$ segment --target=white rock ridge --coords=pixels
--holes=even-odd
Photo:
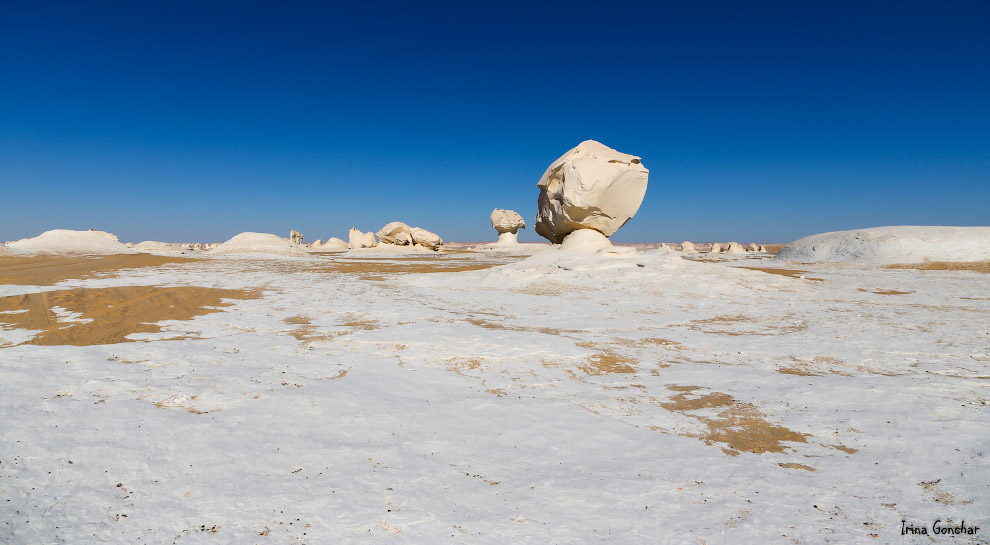
[[[554,243],[559,243],[570,233],[579,229],[594,229],[609,237],[632,218],[639,208],[646,193],[649,172],[642,164],[639,157],[619,152],[596,141],[587,140],[570,150],[551,164],[536,185],[540,190],[535,228],[536,232]]]
[[[288,240],[274,234],[250,232],[245,232],[237,235],[213,249],[208,253],[217,255],[232,254],[253,254],[275,256],[305,257],[309,255],[304,249]]]
[[[782,248],[773,260],[785,261],[817,262],[821,261],[875,264],[920,263],[927,261],[965,262],[990,260],[990,227],[922,226],[884,226],[872,228],[824,233],[802,238]]]
[[[102,254],[135,253],[134,250],[119,242],[116,236],[108,232],[91,230],[87,231],[65,230],[60,229],[47,231],[36,237],[8,243],[6,248],[15,253],[86,254]]]
[[[491,214],[490,218],[492,226],[498,233],[498,245],[513,245],[518,244],[517,235],[517,230],[525,228],[525,222],[521,215],[514,211],[503,209],[495,209]]]

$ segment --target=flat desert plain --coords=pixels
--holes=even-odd
[[[894,266],[765,263],[766,256],[692,257],[660,251],[510,253],[465,249],[429,255],[387,256],[347,252],[300,258],[184,257],[146,255],[0,257],[0,541],[7,543],[864,543],[986,543],[990,532],[990,281],[987,264]],[[981,527],[975,535],[902,535],[905,525],[930,527],[935,523]]]

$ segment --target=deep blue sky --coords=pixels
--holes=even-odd
[[[521,238],[532,241],[538,178],[551,161],[586,138],[642,157],[652,174],[640,213],[612,238],[618,241],[788,241],[817,232],[890,224],[989,225],[990,217],[990,2],[731,2],[623,3],[435,3],[143,2],[0,1],[0,241],[33,236],[48,228],[103,229],[125,240],[219,241],[246,230],[283,234],[295,227],[310,239],[345,236],[351,226],[373,231],[395,219],[436,231],[449,240],[494,240],[487,215],[496,207],[516,209],[530,225]]]

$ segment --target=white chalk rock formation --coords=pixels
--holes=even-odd
[[[713,243],[710,250],[709,254],[714,254],[718,253],[722,251],[722,246],[718,243]]]
[[[236,254],[253,254],[280,257],[286,256],[295,257],[302,257],[310,255],[304,249],[288,240],[273,234],[265,233],[245,232],[237,235],[208,252],[215,255]]]
[[[693,243],[689,241],[684,241],[681,245],[681,251],[685,253],[698,253]]]
[[[410,235],[412,239],[413,243],[428,248],[436,250],[443,244],[443,239],[436,234],[418,227],[415,227],[410,229]]]
[[[738,243],[734,242],[730,242],[726,247],[725,252],[734,254],[738,254],[745,253],[745,249]]]
[[[766,253],[768,252],[766,248],[762,245],[759,245],[757,251],[762,253]]]
[[[313,249],[318,249],[322,247],[322,241],[321,239],[317,239],[317,240],[310,244],[309,247]]]
[[[938,261],[961,262],[990,260],[990,227],[922,226],[885,226],[872,228],[824,233],[802,238],[784,247],[775,257],[775,261],[793,261],[810,262],[825,261],[873,264],[920,263],[926,261]]]
[[[636,213],[645,195],[648,181],[648,171],[642,164],[639,157],[622,153],[596,141],[588,140],[567,152],[550,165],[537,184],[540,190],[535,228],[536,232],[554,243],[560,243],[571,232],[581,229],[594,229],[610,237]]]
[[[525,228],[525,223],[521,215],[512,210],[500,209],[495,209],[491,214],[490,218],[492,226],[498,233],[498,245],[514,245],[518,244],[517,235],[517,230]]]
[[[751,243],[746,247],[746,251],[751,252],[756,252],[760,251],[760,247],[756,244],[755,243]]]
[[[410,234],[411,229],[407,224],[395,221],[385,225],[382,229],[377,232],[377,237],[380,243],[389,244],[395,244],[397,236],[402,233]]]
[[[323,250],[346,250],[350,248],[348,242],[336,237],[330,237],[327,241],[323,243],[320,249]]]
[[[568,234],[561,243],[559,250],[563,251],[586,252],[593,252],[613,246],[605,235],[598,231],[593,229],[578,229]]]
[[[303,238],[304,238],[302,234],[295,230],[291,230],[289,238],[290,242],[298,246],[301,246],[303,242]]]
[[[353,227],[349,232],[348,246],[350,249],[371,248],[377,247],[378,243],[373,232],[363,232]]]
[[[14,253],[83,254],[99,254],[136,253],[134,250],[119,242],[117,236],[103,231],[49,230],[36,237],[8,243],[6,248]]]
[[[401,232],[395,235],[395,240],[394,244],[402,246],[414,245],[411,233]]]

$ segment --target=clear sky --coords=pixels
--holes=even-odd
[[[538,192],[535,185],[548,164],[585,138],[641,157],[652,174],[641,211],[612,239],[621,242],[694,240],[785,242],[816,232],[895,224],[989,225],[990,209],[990,1],[872,2],[559,2],[351,2],[60,2],[0,0],[0,241],[32,236],[51,228],[102,229],[124,240],[221,241],[243,230],[287,234],[293,227],[311,239],[345,236],[351,226],[374,231],[394,219],[436,231],[447,240],[494,240],[488,216],[494,207],[516,209],[528,222],[521,240],[541,240],[532,230]]]

